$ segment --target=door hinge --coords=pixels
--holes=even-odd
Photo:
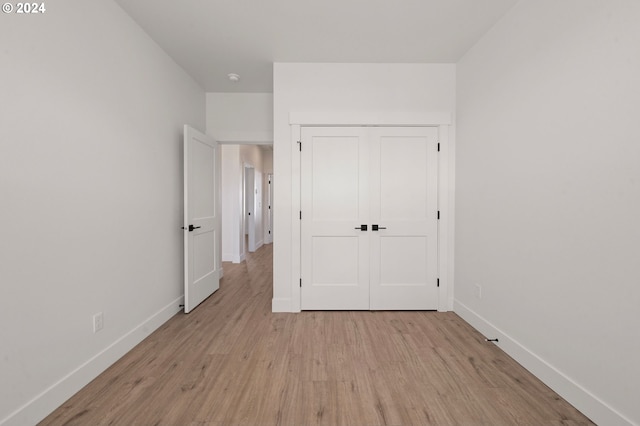
[[[268,233],[271,234],[271,231],[269,229]]]
[[[437,214],[437,218],[439,221],[440,217],[440,212],[438,209]]]
[[[301,277],[299,283],[300,287],[302,287],[302,280]]]
[[[269,211],[271,208],[271,206],[268,206]]]
[[[439,278],[437,278],[437,287],[440,287]]]
[[[300,210],[299,214],[300,212],[299,217],[301,221],[302,218],[302,214]]]
[[[440,152],[440,143],[438,143],[437,146],[437,151]]]
[[[297,142],[299,145],[299,150],[301,153],[301,149],[302,145],[301,141],[297,141]]]

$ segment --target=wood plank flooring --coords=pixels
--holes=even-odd
[[[243,264],[225,263],[221,289],[190,314],[178,314],[45,419],[42,425],[333,425],[572,425],[593,423],[468,325],[454,313],[420,312],[304,312],[299,314],[271,313],[272,285],[272,249],[269,244],[249,256]]]

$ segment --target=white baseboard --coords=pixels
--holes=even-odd
[[[263,240],[261,240],[256,243],[256,251],[262,247],[264,245]]]
[[[164,307],[100,352],[91,358],[18,409],[0,422],[0,426],[16,426],[33,425],[42,420],[124,355],[177,313],[182,308],[178,306],[184,303],[184,297],[181,296]]]
[[[233,253],[222,253],[222,254],[221,258],[223,262],[233,262],[234,258],[234,257]]]
[[[287,298],[273,298],[272,301],[272,312],[292,312],[291,307],[291,299]]]
[[[553,390],[597,424],[616,426],[632,426],[634,423],[550,364],[517,341],[506,334],[458,300],[454,300],[454,312],[487,338],[498,338],[499,342],[495,344]]]

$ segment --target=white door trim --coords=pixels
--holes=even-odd
[[[301,266],[300,252],[301,244],[301,230],[298,218],[301,210],[301,196],[300,189],[301,170],[299,144],[301,137],[301,128],[305,126],[389,126],[438,127],[440,148],[438,176],[438,208],[440,212],[438,253],[439,289],[438,311],[443,312],[453,310],[454,226],[454,214],[455,140],[453,136],[451,114],[446,112],[330,112],[324,111],[320,112],[290,112],[292,173],[291,214],[292,219],[291,238],[291,246],[294,250],[291,259],[291,312],[301,312],[301,293],[300,288]]]
[[[452,114],[447,112],[419,111],[398,112],[388,111],[375,112],[367,111],[337,111],[299,112],[290,112],[289,117],[289,121],[291,125],[311,126],[330,126],[334,127],[345,126],[400,126],[415,127],[448,125],[452,125]]]
[[[265,244],[271,244],[273,241],[273,189],[275,182],[273,177],[273,173],[266,173],[264,177],[264,189],[265,187],[267,192],[263,191],[263,196],[264,197],[267,205],[265,222],[266,226],[264,226],[264,237]]]

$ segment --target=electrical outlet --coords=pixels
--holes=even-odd
[[[475,284],[474,290],[474,294],[477,299],[481,299],[482,297],[482,288],[480,284]]]
[[[103,329],[104,325],[103,313],[101,312],[94,314],[93,316],[93,332],[96,333]]]

